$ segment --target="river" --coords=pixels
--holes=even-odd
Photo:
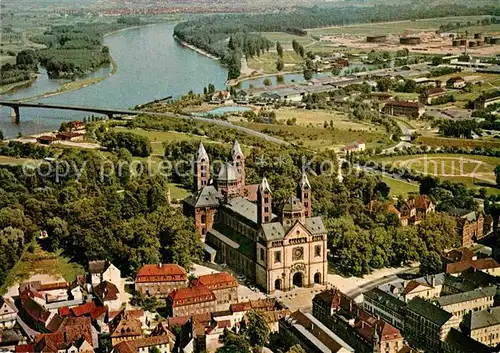
[[[38,100],[42,102],[116,108],[131,108],[138,104],[169,96],[178,97],[190,91],[202,92],[204,86],[212,83],[219,88],[223,88],[227,77],[227,70],[218,62],[182,46],[174,40],[172,35],[175,24],[170,23],[130,29],[106,36],[104,42],[110,49],[112,55],[118,66],[118,72],[99,83],[82,89]],[[61,122],[90,115],[86,113],[30,108],[21,108],[21,123],[17,125],[11,122],[11,108],[0,107],[0,128],[6,137],[14,137],[21,133],[25,135],[59,128]],[[43,69],[35,84],[11,94],[0,95],[0,99],[13,100],[35,96],[42,93],[56,90],[59,86],[56,80],[50,80]],[[92,78],[109,74],[109,68],[104,68],[92,74]]]

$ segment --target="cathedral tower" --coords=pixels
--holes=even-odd
[[[305,214],[305,218],[312,217],[312,208],[311,201],[312,203],[311,194],[311,186],[308,179],[307,174],[303,171],[301,179],[297,186],[297,198],[300,200],[304,207]]]
[[[238,141],[236,139],[233,144],[232,151],[232,158],[233,164],[240,176],[239,184],[240,188],[245,186],[245,157],[240,146]]]
[[[194,186],[196,190],[200,190],[204,187],[208,185],[210,180],[210,164],[208,155],[202,143],[200,143],[195,162],[194,169]]]
[[[266,178],[264,177],[261,183],[258,188],[257,195],[257,213],[258,225],[268,223],[272,221],[272,196],[270,187]]]

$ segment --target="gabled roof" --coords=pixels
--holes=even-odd
[[[18,311],[14,303],[11,298],[5,297],[0,297],[0,308],[2,308],[5,304],[8,309],[10,313],[17,313]]]
[[[205,286],[210,289],[214,290],[221,289],[225,288],[238,287],[239,285],[235,278],[229,273],[225,272],[219,272],[221,273],[216,273],[205,275],[199,276],[196,281],[201,285]]]
[[[301,178],[300,183],[299,181],[299,186],[302,188],[311,188],[311,186],[306,173],[304,172],[303,171]]]
[[[450,320],[453,316],[452,314],[446,311],[419,297],[416,297],[407,304],[408,309],[414,313],[424,318],[440,327]]]
[[[136,282],[147,282],[151,280],[149,277],[170,276],[180,276],[185,279],[187,276],[185,270],[180,266],[176,264],[149,264],[145,265],[138,270],[136,277]],[[162,281],[162,278],[155,278],[154,281]]]
[[[271,223],[265,223],[261,225],[264,237],[266,241],[280,240],[284,238],[285,234],[285,230],[280,222],[275,222]]]
[[[208,302],[217,300],[214,294],[208,287],[202,286],[197,286],[184,288],[180,288],[173,291],[169,294],[167,298],[172,302],[172,306],[175,307],[197,304],[204,302]]]
[[[140,321],[127,311],[123,310],[109,323],[110,336],[113,338],[126,337],[133,337],[142,336],[142,325]]]
[[[171,344],[171,341],[168,335],[163,335],[159,336],[154,336],[145,338],[141,338],[134,340],[122,342],[118,344],[113,348],[115,352],[120,353],[135,353],[141,351],[142,353],[142,348],[150,347],[154,347],[162,345]]]
[[[440,297],[437,300],[438,305],[442,307],[459,303],[475,300],[482,298],[489,297],[494,297],[497,292],[497,286],[488,286],[490,287],[476,289],[468,292],[454,294]]]
[[[494,307],[487,310],[479,311],[474,311],[470,312],[470,314],[465,317],[464,324],[470,331],[475,330],[492,326],[500,325],[500,307]]]
[[[323,223],[322,218],[321,216],[315,216],[317,217],[312,217],[306,218],[305,222],[305,226],[308,231],[313,235],[321,234],[325,234],[326,233],[326,229]]]
[[[263,193],[267,191],[267,192],[271,193],[271,189],[268,182],[266,177],[263,177],[258,189],[259,191],[259,192]]]
[[[406,286],[403,291],[402,294],[404,296],[412,293],[417,288],[422,286],[423,287],[432,288],[431,286],[425,283],[420,283],[416,281],[411,280]]]
[[[105,272],[111,265],[111,262],[110,262],[106,260],[98,260],[96,261],[89,261],[88,265],[89,273],[94,274],[101,274]]]
[[[106,301],[117,300],[118,298],[119,291],[117,287],[112,283],[107,281],[103,281],[105,282],[102,282],[98,285],[94,287],[94,292],[101,300]]]
[[[200,190],[184,199],[184,202],[196,208],[199,207],[217,207],[219,204],[223,196],[214,186],[210,185],[204,187]]]

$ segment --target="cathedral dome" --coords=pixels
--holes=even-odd
[[[229,162],[225,162],[221,167],[217,179],[219,181],[225,181],[229,182],[233,181],[237,181],[240,176],[236,168],[230,163]]]
[[[304,210],[304,207],[302,203],[298,198],[294,196],[290,196],[284,203],[283,207],[282,212],[299,212]]]

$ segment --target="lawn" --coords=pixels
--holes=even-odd
[[[306,46],[309,44],[314,43],[314,41],[311,37],[307,36],[299,36],[283,32],[261,32],[260,34],[268,39],[274,43],[279,41],[285,50],[293,50],[292,43],[293,39],[302,45]]]
[[[439,28],[441,24],[452,22],[456,23],[457,22],[465,23],[468,21],[475,23],[478,19],[482,19],[489,16],[465,16],[463,17],[450,17],[426,19],[411,21],[404,21],[380,23],[374,23],[357,25],[341,26],[318,28],[307,30],[309,35],[328,35],[345,34],[365,36],[372,35],[403,34],[405,30],[412,32],[416,32],[424,30],[435,30]],[[480,28],[478,25],[477,29],[471,28],[472,32]]]
[[[207,141],[211,141],[207,137],[189,134],[173,131],[162,131],[146,130],[138,128],[133,129],[129,129],[122,127],[116,127],[115,129],[118,131],[122,131],[126,129],[126,131],[131,132],[138,135],[147,137],[151,144],[153,151],[153,155],[163,155],[165,150],[162,143],[173,141],[200,141],[204,142]]]
[[[316,150],[333,149],[339,148],[354,141],[361,139],[367,143],[367,147],[373,147],[386,146],[389,142],[385,133],[381,131],[354,131],[334,129],[326,129],[322,127],[306,127],[302,125],[278,125],[250,123],[238,123],[251,129],[284,139],[292,143],[302,145],[308,148]]]
[[[288,108],[281,108],[276,111],[276,117],[278,121],[286,122],[286,120],[294,118],[296,119],[298,125],[307,125],[311,124],[322,128],[325,121],[329,122],[333,120],[334,122],[334,128],[342,130],[346,130],[379,131],[379,128],[371,124],[365,124],[347,120],[342,112],[337,111],[317,110],[311,110]]]
[[[414,184],[403,181],[396,180],[388,177],[382,177],[382,179],[390,188],[390,196],[396,197],[399,196],[407,197],[409,193],[418,193],[419,191],[419,186],[416,184]]]
[[[263,73],[277,73],[278,71],[276,67],[277,57],[276,52],[269,51],[263,54],[259,57],[255,57],[247,58],[247,63],[248,67],[254,70],[263,70]],[[292,51],[284,51],[283,59],[285,66],[283,71],[293,71],[300,70],[302,61],[302,58]]]
[[[466,186],[476,188],[485,187],[489,193],[499,193],[500,191],[495,186],[495,175],[493,171],[496,166],[500,164],[500,158],[494,157],[474,155],[446,154],[430,154],[428,155],[399,156],[380,158],[379,160],[392,164],[393,166],[404,167],[424,174],[436,176],[442,179],[451,181],[464,183]]]
[[[84,274],[85,272],[84,268],[78,264],[70,262],[70,260],[62,256],[60,252],[52,253],[47,252],[41,249],[35,241],[30,247],[33,247],[32,252],[26,251],[21,259],[9,272],[4,284],[0,289],[0,293],[4,293],[11,286],[26,280],[32,276],[38,274],[46,274],[55,277],[61,277],[67,281],[71,281],[75,280],[76,276]]]

